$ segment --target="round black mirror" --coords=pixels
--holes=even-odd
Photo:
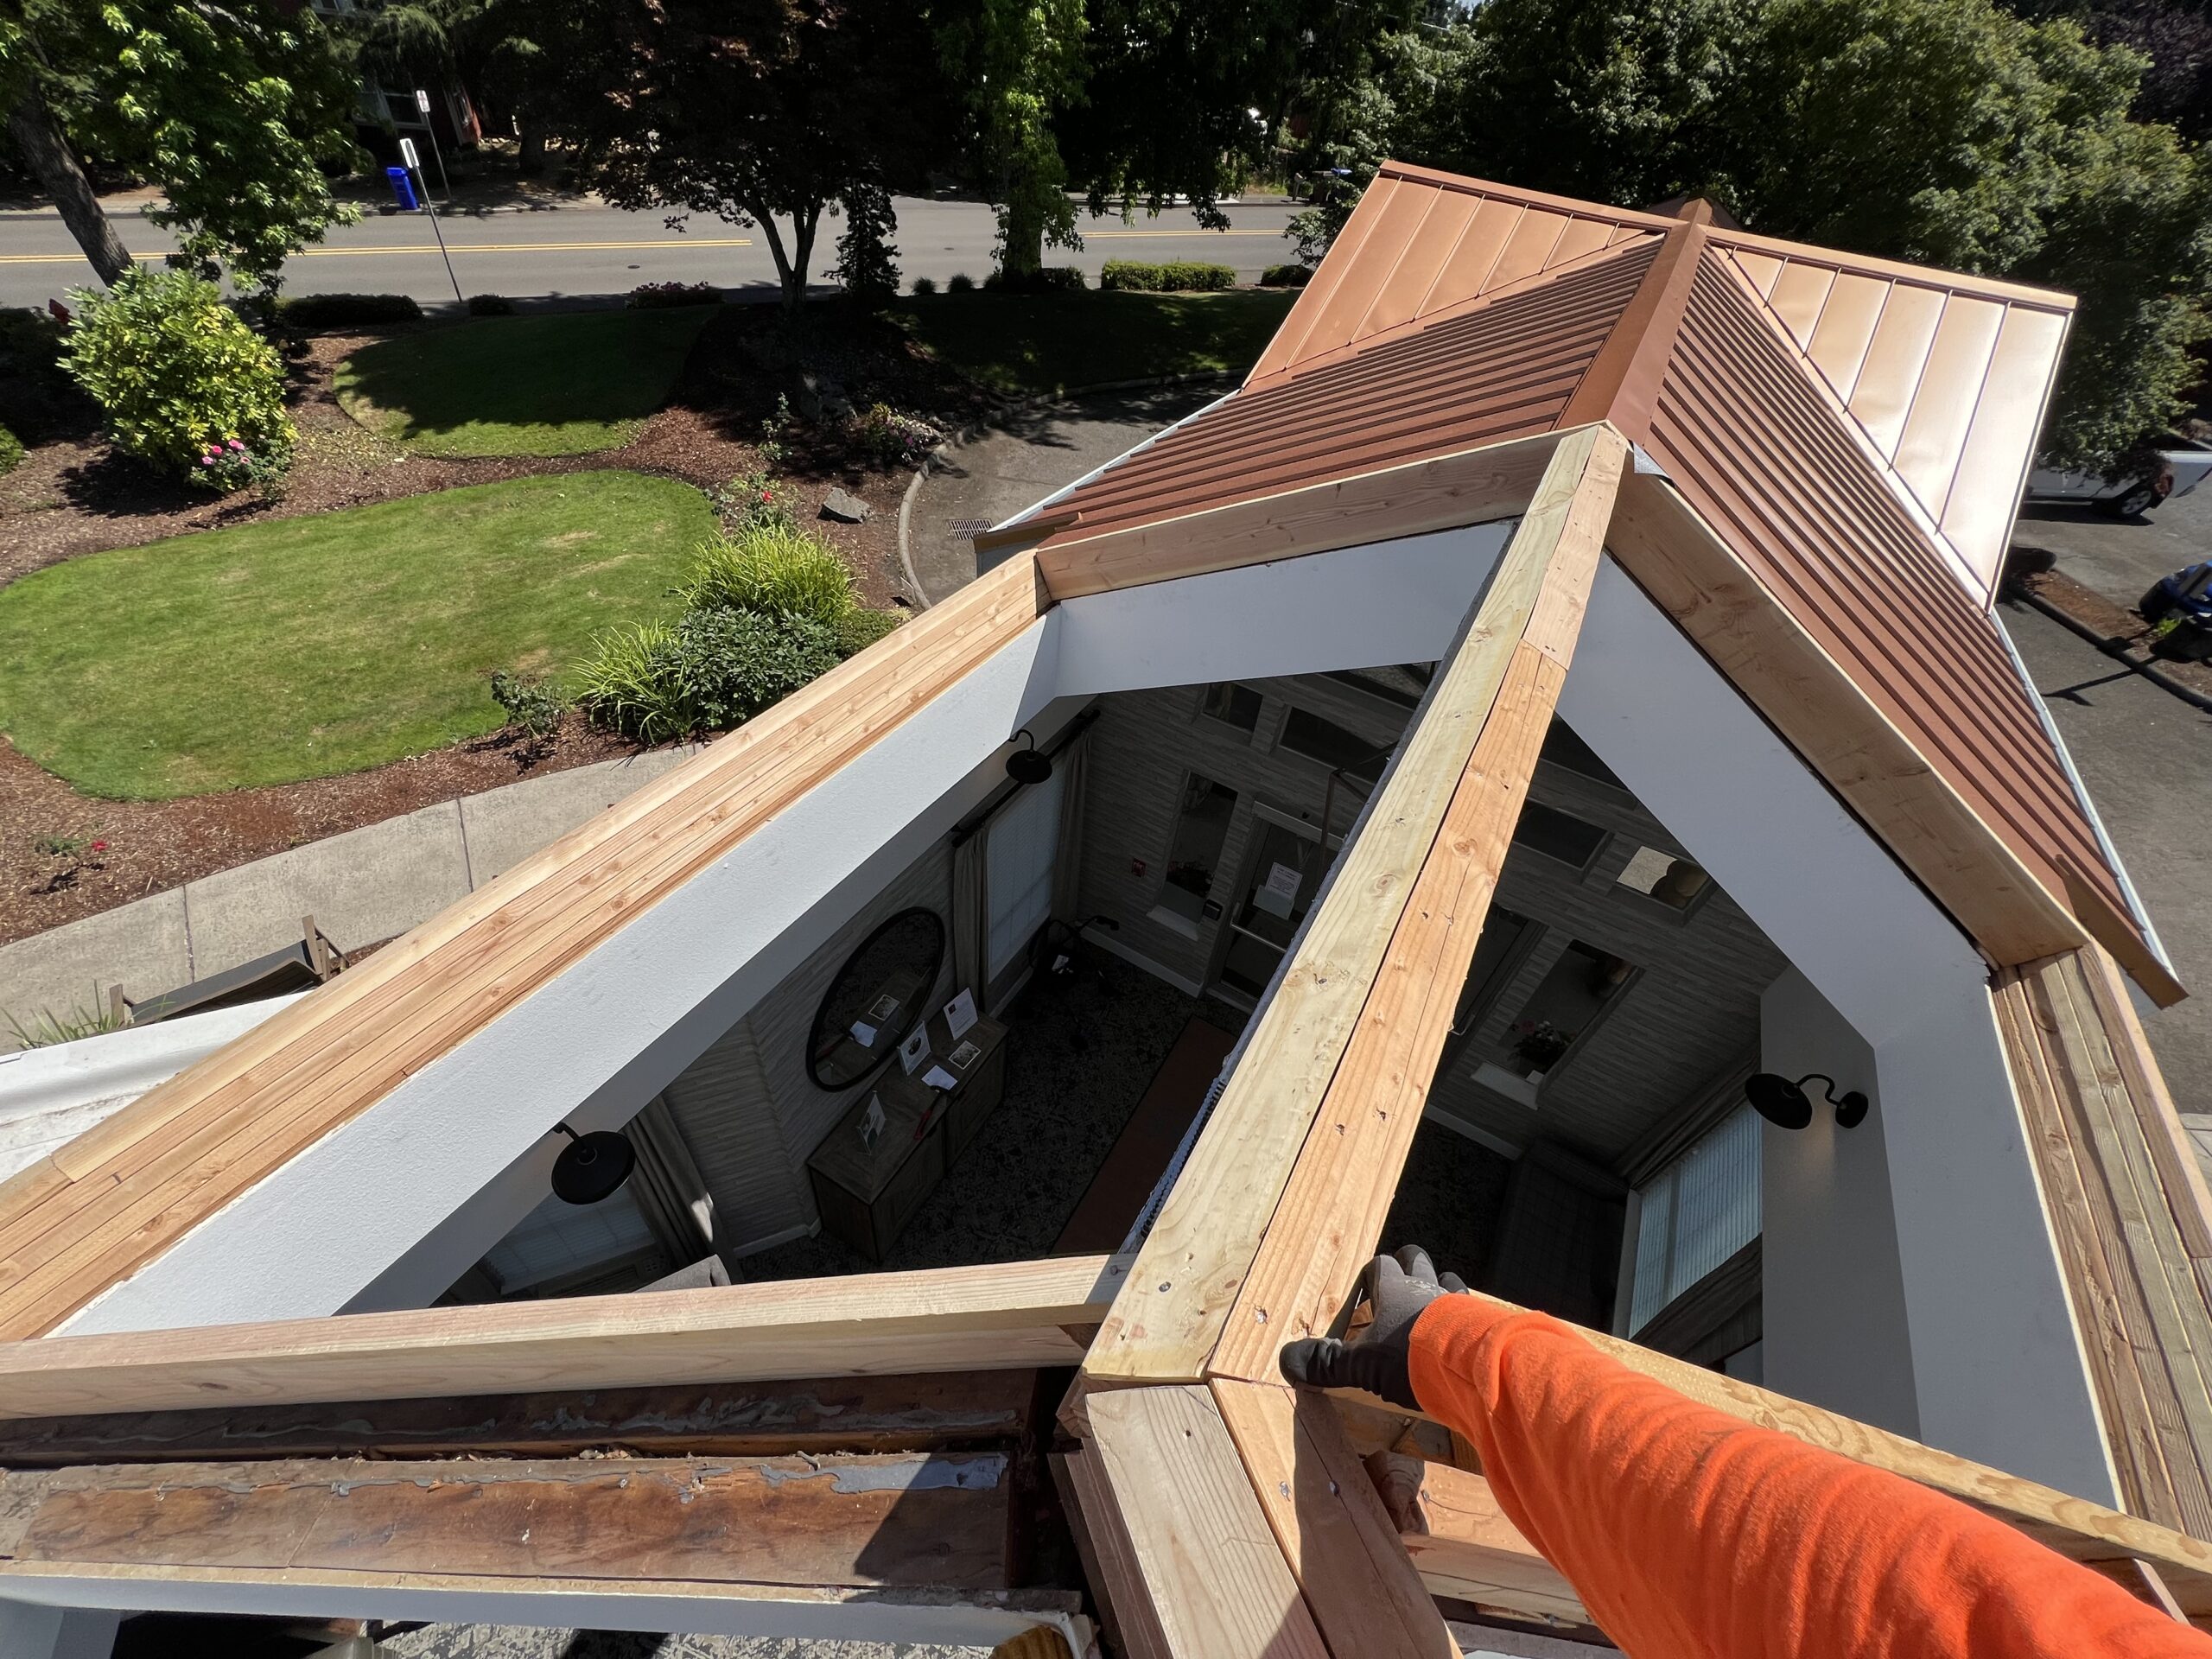
[[[825,1090],[838,1092],[862,1081],[892,1054],[927,1012],[927,1001],[942,970],[947,933],[941,918],[925,907],[899,912],[875,929],[850,955],[834,976],[817,1010],[807,1047],[808,1071],[815,1084]]]
[[[1784,1129],[1798,1130],[1807,1128],[1812,1121],[1812,1103],[1800,1085],[1777,1074],[1755,1073],[1748,1080],[1745,1088],[1750,1103],[1762,1117]]]
[[[550,1180],[555,1195],[570,1205],[587,1205],[601,1202],[620,1188],[635,1167],[635,1151],[625,1135],[614,1131],[597,1131],[577,1137],[570,1131],[571,1139],[556,1160]]]

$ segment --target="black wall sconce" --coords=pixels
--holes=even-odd
[[[1012,752],[1006,759],[1005,770],[1008,778],[1020,785],[1037,785],[1048,780],[1052,773],[1052,758],[1036,749],[1033,735],[1027,728],[1014,734],[1015,739],[1027,739],[1029,747]]]
[[[598,1131],[579,1136],[565,1122],[556,1124],[555,1131],[569,1136],[570,1144],[561,1151],[552,1172],[551,1186],[555,1195],[570,1205],[590,1205],[609,1198],[624,1185],[634,1168],[637,1154],[626,1137],[616,1131]]]
[[[1823,1074],[1808,1073],[1793,1082],[1777,1074],[1760,1072],[1751,1076],[1745,1086],[1748,1101],[1763,1118],[1784,1129],[1797,1130],[1808,1127],[1814,1116],[1813,1102],[1802,1085],[1816,1079],[1823,1084],[1825,1101],[1835,1107],[1835,1120],[1839,1128],[1853,1128],[1866,1119],[1871,1105],[1865,1093],[1853,1090],[1838,1097],[1834,1079]]]

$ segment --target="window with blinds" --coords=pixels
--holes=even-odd
[[[1629,1332],[1634,1336],[1679,1296],[1718,1268],[1759,1235],[1761,1224],[1760,1119],[1747,1103],[1694,1144],[1683,1155],[1639,1189],[1640,1207]]]
[[[1046,781],[1026,789],[991,821],[988,832],[986,886],[990,914],[987,941],[987,975],[995,983],[1015,962],[1049,916],[1065,775],[1058,772]]]

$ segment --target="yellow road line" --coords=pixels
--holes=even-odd
[[[653,240],[522,243],[486,245],[455,243],[447,245],[451,253],[562,251],[736,247],[754,245],[751,238],[688,238],[682,240]],[[294,257],[348,257],[402,254],[435,254],[439,249],[434,244],[378,245],[348,248],[321,247],[305,250]],[[81,252],[0,255],[0,264],[84,263]]]
[[[1146,230],[1080,231],[1084,238],[1191,238],[1221,237],[1281,237],[1286,233],[1281,228],[1268,229],[1230,229],[1217,231],[1194,227],[1183,230]]]

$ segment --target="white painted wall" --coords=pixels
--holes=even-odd
[[[1761,1068],[1795,1078],[1816,1071],[1834,1077],[1838,1096],[1854,1089],[1866,1093],[1872,1108],[1863,1123],[1844,1131],[1817,1097],[1812,1126],[1795,1132],[1762,1124],[1762,1259],[1765,1379],[1768,1387],[1914,1438],[1921,1434],[1904,1279],[1891,1200],[1884,1108],[1874,1051],[1798,970],[1783,974],[1761,998]]]
[[[2114,1482],[1987,994],[1986,966],[1968,941],[1653,603],[1608,559],[1601,567],[1560,707],[1563,717],[1728,892],[1872,1052],[1881,1102],[1883,1147],[1904,1294],[1910,1370],[1922,1440],[2098,1502],[2113,1502]],[[1764,1359],[1770,1382],[1796,1364],[1776,1335],[1771,1299]],[[1889,1395],[1855,1396],[1836,1408],[1878,1419]]]

